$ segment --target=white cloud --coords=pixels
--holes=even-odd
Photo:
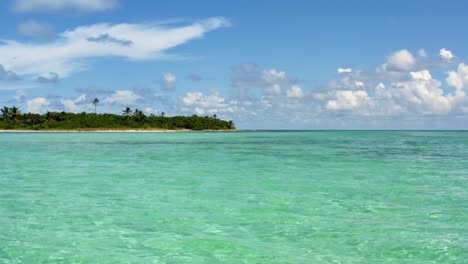
[[[30,37],[45,38],[49,38],[53,36],[54,34],[54,30],[53,26],[47,23],[43,23],[32,20],[29,20],[18,24],[17,29],[18,33],[24,36]]]
[[[36,44],[30,43],[22,43],[10,40],[0,41],[0,63],[19,74],[42,75],[53,72],[62,77],[66,77],[73,73],[84,68],[85,59],[108,57],[119,57],[134,60],[151,60],[164,58],[164,52],[169,49],[185,43],[193,39],[199,38],[209,31],[228,26],[229,22],[225,18],[216,17],[202,20],[186,26],[173,27],[166,25],[148,23],[144,24],[97,24],[79,27],[61,33],[59,38],[52,42]],[[102,38],[103,33],[108,38]]]
[[[399,93],[395,89],[393,86],[387,88],[383,83],[379,83],[373,91],[374,93],[372,98],[370,98],[370,103],[368,104],[367,115],[371,115],[390,116],[399,115],[407,113],[407,109],[403,106],[405,105],[399,103],[400,99]]]
[[[410,75],[413,80],[419,80],[428,81],[432,79],[432,77],[429,71],[427,70],[422,70],[424,71],[414,72],[410,72]]]
[[[352,71],[352,69],[350,68],[338,68],[337,70],[338,74],[351,73]]]
[[[297,85],[292,85],[290,89],[287,90],[287,97],[290,98],[303,98],[304,96],[304,95],[303,91],[301,87]]]
[[[457,69],[457,71],[451,71],[448,73],[448,77],[446,79],[447,84],[450,86],[454,87],[459,90],[468,89],[468,65],[464,64],[465,63],[460,63]]]
[[[273,96],[281,94],[281,85],[289,83],[289,81],[284,71],[279,71],[275,69],[268,69],[270,70],[266,70],[262,71],[261,78],[261,82],[265,92],[269,95],[273,95]]]
[[[183,104],[186,111],[193,111],[197,114],[202,115],[206,113],[211,114],[226,112],[233,112],[238,110],[237,103],[236,101],[227,101],[216,92],[210,95],[206,95],[201,92],[190,92],[185,95],[182,99]]]
[[[454,58],[454,56],[451,51],[444,48],[443,47],[440,51],[440,54],[439,54],[442,59],[449,61],[453,58]]]
[[[329,89],[334,90],[362,90],[365,86],[365,85],[364,81],[368,82],[366,79],[361,76],[362,72],[360,71],[354,71],[356,72],[351,72],[343,74],[339,74],[337,79],[331,80],[327,85]]]
[[[387,58],[386,67],[384,67],[388,70],[395,71],[409,71],[415,66],[416,62],[415,58],[413,56],[408,50],[404,49],[393,53]]]
[[[46,99],[43,97],[37,97],[37,98],[30,100],[26,102],[28,112],[35,113],[42,113],[46,111],[46,108],[50,106],[50,102]]]
[[[395,90],[393,92],[395,97],[399,98],[399,103],[404,105],[406,109],[419,114],[433,114],[440,115],[449,113],[452,109],[453,98],[452,95],[444,95],[440,81],[432,79],[432,78],[428,70],[423,70],[423,71],[411,73],[412,80],[393,84]]]
[[[177,78],[175,74],[171,73],[164,73],[162,76],[162,88],[166,90],[172,90],[176,88],[176,86]]]
[[[85,102],[86,104],[86,96],[87,95],[83,94],[78,97],[79,98],[73,99],[63,99],[60,101],[64,107],[65,111],[69,112],[73,112],[75,113],[84,111],[83,107],[82,107]]]
[[[114,9],[119,6],[119,0],[15,0],[13,3],[13,9],[18,12],[26,12],[49,11],[82,11],[80,12],[89,11],[101,11],[105,10]]]
[[[256,78],[256,76],[275,76],[279,74],[268,74],[270,71],[262,71],[255,65],[247,65],[241,68],[235,68],[233,88],[263,87],[263,90],[257,90],[244,97],[240,97],[239,105],[248,108],[241,114],[241,118],[247,115],[254,120],[260,120],[259,116],[269,116],[268,122],[299,120],[306,123],[313,124],[314,120],[322,120],[328,119],[336,121],[346,115],[346,120],[374,120],[376,127],[382,127],[380,122],[387,122],[388,128],[394,128],[406,121],[409,128],[414,124],[411,120],[426,122],[420,120],[443,120],[468,113],[468,65],[460,64],[457,69],[448,73],[447,84],[456,88],[454,92],[449,89],[446,91],[439,80],[433,78],[431,74],[432,70],[446,69],[449,64],[441,62],[440,58],[428,58],[424,50],[420,50],[415,57],[407,50],[400,50],[389,55],[382,66],[371,72],[355,69],[340,68],[338,77],[331,81],[324,88],[318,87],[305,96],[302,91],[303,100],[287,100],[295,94],[292,89],[286,89],[295,83],[289,83],[282,93],[278,81],[275,86],[265,80],[279,80],[272,78]],[[285,96],[271,96],[273,90],[278,91]],[[294,112],[294,117],[286,117],[286,113]],[[369,125],[362,121],[360,125]],[[338,111],[339,115],[331,114]],[[264,84],[271,84],[268,86],[260,86]],[[288,79],[285,73],[284,78]]]
[[[355,81],[355,86],[359,88],[363,88],[364,87],[364,83],[361,81]]]
[[[120,90],[116,91],[111,95],[102,100],[106,103],[112,104],[129,105],[134,105],[138,100],[143,99],[140,95],[136,94],[132,91],[126,90]]]
[[[232,67],[231,84],[232,88],[236,90],[234,92],[238,98],[245,99],[254,97],[258,95],[258,93],[254,91],[257,89],[269,96],[276,96],[280,95],[283,87],[292,85],[298,82],[288,77],[285,71],[281,71],[273,68],[262,70],[257,64],[244,64]]]
[[[157,94],[151,89],[139,89],[109,92],[101,97],[108,96],[102,100],[104,109],[116,109],[121,106],[138,104],[147,113],[159,114],[154,105],[158,106],[157,110],[178,114],[218,115],[235,120],[239,125],[251,122],[253,128],[264,122],[268,127],[272,124],[303,124],[309,127],[325,120],[332,128],[335,123],[345,120],[351,127],[358,128],[362,125],[369,125],[366,120],[376,120],[376,128],[382,128],[380,121],[389,122],[387,128],[396,128],[405,120],[444,120],[455,116],[460,117],[468,112],[468,66],[462,63],[457,68],[449,72],[446,81],[448,86],[456,87],[447,89],[431,75],[432,69],[445,69],[449,64],[442,64],[440,58],[423,59],[419,53],[411,71],[389,70],[384,74],[377,72],[366,72],[354,68],[351,72],[339,75],[325,87],[315,86],[315,89],[305,90],[307,82],[298,84],[289,78],[286,72],[271,68],[261,68],[255,65],[245,65],[233,69],[232,87],[235,92],[243,89],[249,92],[244,98],[232,92],[234,100],[225,98],[216,92],[189,92],[176,99],[169,94]],[[83,101],[79,98],[50,99],[49,107],[54,107],[58,104],[69,111],[79,112],[84,105],[91,107],[90,103]],[[172,73],[168,73],[160,77],[160,82],[177,83],[179,77]],[[124,40],[129,38],[114,38],[118,40]],[[397,77],[389,73],[397,73]],[[290,98],[303,98],[298,100]]]
[[[326,105],[326,108],[330,110],[355,110],[363,107],[369,99],[367,92],[363,90],[351,91],[353,90],[346,90],[342,91],[336,91],[334,100],[329,100]]]
[[[286,80],[286,73],[283,71],[278,71],[275,69],[271,69],[267,70],[264,70],[262,73],[262,80],[269,84],[275,84],[283,81]]]
[[[391,98],[391,94],[389,94],[384,83],[380,82],[375,88],[374,90],[376,95],[376,97],[385,98]]]
[[[341,87],[330,94],[331,98],[322,98],[327,100],[325,108],[329,110],[335,110],[348,111],[360,115],[398,115],[402,114],[433,115],[445,115],[456,109],[464,100],[464,93],[450,94],[444,94],[440,81],[434,80],[428,70],[423,70],[409,73],[409,80],[392,83],[388,89],[381,81],[374,89],[369,92],[363,89],[355,90],[351,90],[360,86],[356,85],[349,86],[352,89],[345,89]]]

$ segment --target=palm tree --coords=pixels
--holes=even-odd
[[[146,116],[141,110],[137,109],[136,108],[133,115],[134,119],[134,120],[140,122],[145,120]]]
[[[128,118],[130,117],[133,111],[130,107],[126,107],[123,111],[123,116],[127,117]]]
[[[16,120],[16,119],[20,114],[21,116],[21,113],[18,107],[14,106],[10,108],[11,114],[12,119],[15,120]]]
[[[99,104],[99,100],[100,99],[96,98],[92,101],[92,103],[95,107],[95,115],[96,113],[96,109],[98,102]]]
[[[161,112],[160,116],[163,117],[165,116],[165,112]]]
[[[3,120],[7,120],[9,116],[10,113],[9,112],[10,108],[9,108],[5,106],[6,107],[4,107],[1,109]]]
[[[46,118],[45,122],[49,122],[52,118],[53,117],[53,113],[49,111],[46,112],[46,116],[45,116]]]

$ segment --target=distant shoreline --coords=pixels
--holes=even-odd
[[[71,129],[69,130],[51,129],[29,130],[13,129],[10,130],[0,129],[0,133],[44,133],[42,132],[49,133],[85,133],[89,132],[112,133],[120,133],[124,132],[129,133],[162,133],[183,132],[235,132],[238,130],[201,130],[179,129],[174,130],[168,129]]]

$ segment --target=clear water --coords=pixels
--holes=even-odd
[[[468,132],[331,132],[164,133],[0,133],[0,263],[468,263]]]

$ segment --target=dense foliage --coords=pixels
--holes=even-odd
[[[180,116],[166,117],[163,112],[160,116],[151,115],[148,116],[138,109],[134,110],[128,107],[124,109],[122,115],[111,114],[81,113],[55,112],[48,112],[44,115],[31,113],[22,114],[17,107],[5,107],[1,109],[0,124],[0,129],[37,130],[63,130],[126,129],[167,129],[214,130],[233,130],[235,127],[232,121],[225,121],[217,118],[216,115],[210,116]]]

